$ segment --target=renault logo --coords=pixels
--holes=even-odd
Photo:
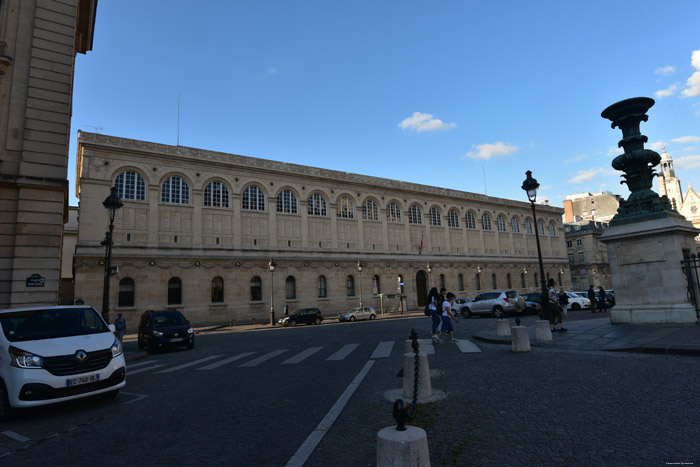
[[[78,363],[84,363],[87,358],[87,354],[85,351],[81,350],[77,351],[74,358],[76,359]]]
[[[175,332],[174,337],[178,337],[178,335],[180,334],[176,333]]]

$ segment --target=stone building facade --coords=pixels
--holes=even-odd
[[[564,230],[571,277],[571,283],[574,291],[586,291],[591,285],[595,288],[602,285],[606,290],[613,288],[608,256],[606,246],[598,239],[608,226],[607,222],[581,221],[572,223],[564,223]]]
[[[110,301],[112,312],[121,311],[133,325],[142,310],[176,307],[197,323],[248,322],[269,322],[271,299],[279,318],[284,307],[318,306],[329,317],[361,304],[389,312],[423,306],[429,286],[443,286],[459,295],[473,295],[482,290],[511,289],[526,291],[539,289],[537,250],[534,229],[539,230],[546,275],[568,282],[561,207],[537,206],[538,220],[532,220],[530,203],[380,178],[178,146],[170,146],[79,131],[76,175],[79,201],[79,228],[74,260],[76,298],[98,307],[102,299],[104,247],[100,246],[108,226],[108,215],[102,203],[114,185],[124,205],[116,214],[112,263],[119,271],[111,278]],[[269,270],[270,259],[275,263],[274,273]]]
[[[572,195],[568,195],[564,201],[564,222],[567,223],[588,220],[602,222],[609,222],[615,215],[619,206],[621,198],[620,196],[609,192],[600,192],[596,193],[584,192]]]
[[[91,51],[97,0],[1,0],[0,5],[0,308],[49,304],[55,305],[58,299],[63,225],[68,219],[68,188],[67,173],[74,62],[76,54]]]

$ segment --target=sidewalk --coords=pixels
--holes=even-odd
[[[647,324],[643,325],[629,324],[611,324],[609,317],[594,319],[575,321],[568,321],[564,324],[568,332],[556,332],[552,333],[553,340],[548,342],[537,341],[534,323],[528,327],[531,346],[610,351],[620,351],[644,353],[700,355],[700,324]],[[511,336],[498,336],[496,332],[496,325],[494,320],[494,329],[490,331],[483,331],[473,335],[474,339],[485,342],[494,343],[511,344]]]

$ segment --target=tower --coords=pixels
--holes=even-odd
[[[676,211],[680,211],[683,203],[683,195],[681,189],[680,180],[676,177],[672,158],[666,151],[664,146],[662,146],[662,151],[658,178],[659,188],[659,194],[667,197]]]

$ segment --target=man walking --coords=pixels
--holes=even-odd
[[[600,312],[607,312],[606,297],[605,291],[603,287],[601,286],[600,285],[598,293],[599,303]]]
[[[589,301],[590,299],[591,312],[594,313],[596,312],[596,295],[592,285],[590,285],[587,294],[588,296]]]

